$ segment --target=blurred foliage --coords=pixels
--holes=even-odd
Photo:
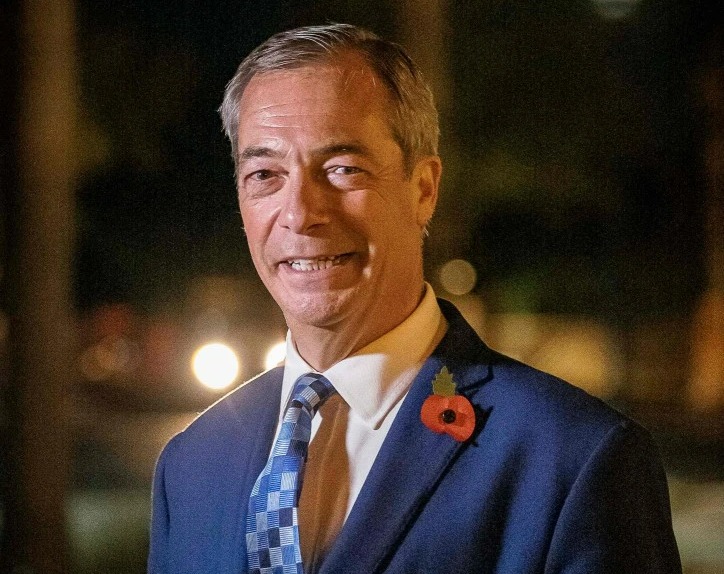
[[[700,290],[703,278],[701,151],[703,133],[695,86],[701,38],[712,28],[713,3],[672,0],[645,0],[626,21],[605,21],[590,2],[565,0],[449,2],[447,63],[451,79],[451,104],[442,117],[445,176],[438,221],[456,223],[454,253],[435,253],[435,258],[465,256],[479,269],[479,290],[493,307],[597,314],[615,321],[637,314],[685,313]],[[404,11],[402,2],[223,2],[208,4],[186,0],[179,3],[133,0],[109,5],[80,1],[80,34],[83,106],[80,162],[84,169],[80,198],[80,245],[77,268],[78,302],[83,307],[124,299],[151,308],[179,299],[191,279],[205,273],[253,275],[236,206],[231,162],[216,113],[226,83],[245,53],[273,32],[301,24],[341,21],[363,24],[393,39]],[[433,225],[431,240],[452,230]]]
[[[478,267],[488,303],[497,308],[596,314],[618,322],[637,316],[686,313],[702,286],[702,124],[696,90],[697,59],[707,28],[713,25],[703,3],[644,1],[627,21],[603,21],[590,2],[514,2],[490,0],[454,5],[457,41],[451,55],[456,98],[453,145],[458,152],[452,183],[456,205],[473,212],[463,217],[469,224],[468,258]]]

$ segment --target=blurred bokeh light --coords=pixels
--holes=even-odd
[[[280,364],[284,361],[286,354],[286,341],[281,341],[271,346],[267,352],[265,358],[265,369],[270,369]]]
[[[228,388],[237,378],[239,373],[239,361],[237,355],[229,346],[222,343],[209,343],[201,347],[194,353],[192,361],[193,371],[199,382],[210,389],[221,390]]]
[[[439,274],[439,280],[445,290],[449,293],[455,295],[464,295],[472,291],[475,286],[477,279],[477,272],[470,262],[460,259],[455,259],[447,262],[441,266]]]

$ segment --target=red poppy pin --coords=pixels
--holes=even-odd
[[[451,374],[445,366],[441,370],[436,376],[432,384],[433,392],[424,402],[421,409],[421,420],[429,429],[437,433],[446,433],[459,442],[467,440],[471,435],[475,426],[475,412],[469,400],[464,395],[455,395],[456,385]]]

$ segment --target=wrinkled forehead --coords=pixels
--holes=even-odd
[[[260,71],[252,76],[242,92],[239,102],[239,117],[243,117],[251,105],[258,105],[261,99],[270,97],[277,87],[287,99],[313,99],[321,105],[330,106],[334,105],[343,106],[347,103],[364,101],[370,106],[381,106],[383,112],[388,118],[391,107],[390,94],[384,83],[360,53],[351,51],[344,53],[276,70]],[[350,106],[350,112],[354,109],[360,109],[356,106]],[[277,97],[281,94],[275,93]]]

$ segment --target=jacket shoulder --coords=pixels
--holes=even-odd
[[[283,369],[278,367],[261,374],[243,383],[200,413],[185,429],[173,437],[167,447],[183,456],[193,452],[209,455],[224,445],[244,440],[261,427],[269,424],[268,419],[274,413],[278,412]]]
[[[441,300],[440,305],[449,323],[448,333],[436,352],[442,362],[459,371],[463,385],[461,390],[489,416],[491,422],[498,422],[509,430],[520,429],[529,432],[543,433],[550,432],[561,436],[578,433],[603,435],[616,425],[631,423],[626,417],[601,400],[561,379],[532,367],[498,352],[488,347],[457,310],[448,302]]]
[[[492,352],[490,380],[480,389],[479,396],[481,407],[489,412],[489,420],[485,428],[496,438],[522,453],[553,454],[555,459],[572,471],[584,464],[591,455],[618,437],[632,445],[637,444],[649,451],[652,442],[648,431],[600,399],[565,381],[498,353]]]
[[[599,422],[606,426],[624,421],[626,417],[601,399],[593,396],[583,389],[575,386],[564,380],[494,351],[491,351],[491,363],[493,374],[487,391],[495,396],[504,404],[517,409],[528,416],[532,415],[547,416],[553,419],[562,420],[569,425],[575,425],[589,421]]]

